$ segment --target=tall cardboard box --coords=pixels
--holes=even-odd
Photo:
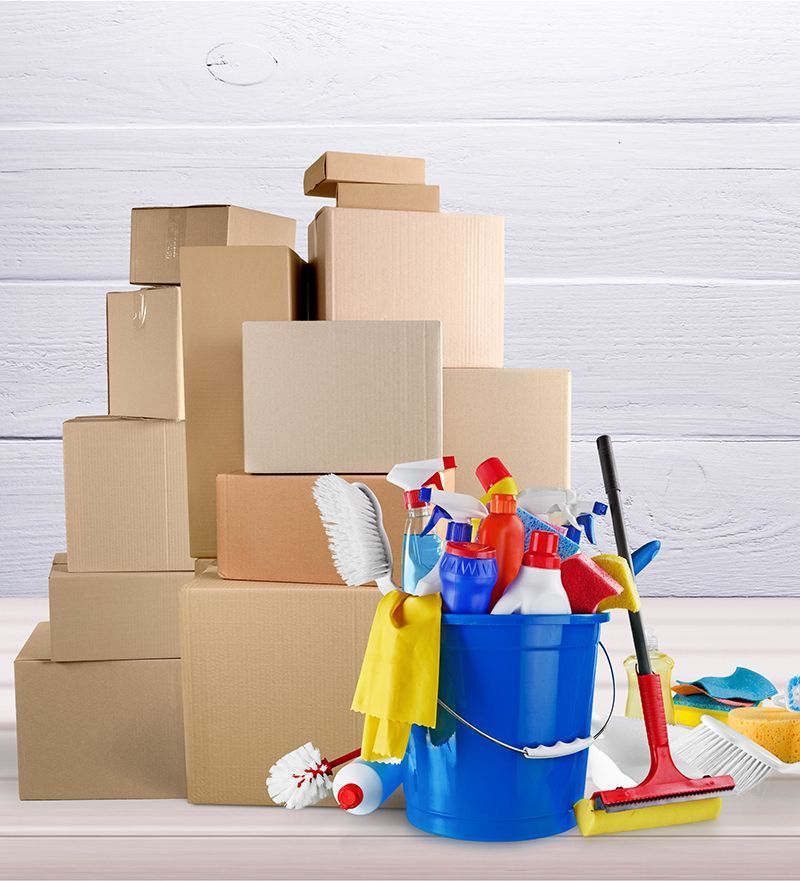
[[[270,767],[280,757],[310,740],[324,747],[328,757],[348,753],[360,743],[363,717],[349,710],[379,595],[377,588],[224,581],[211,566],[182,590],[183,675],[188,797],[191,803],[272,805],[264,783]]]
[[[392,211],[325,207],[318,213],[309,228],[309,259],[315,274],[319,316],[327,320],[368,319],[408,320],[413,319],[440,320],[443,326],[443,367],[501,367],[503,363],[504,317],[504,225],[502,217],[410,211]]]
[[[20,799],[107,799],[184,798],[186,793],[184,755],[180,661],[175,659],[57,663],[50,660],[48,623],[39,623],[14,663]]]
[[[135,660],[137,659],[180,658],[179,589],[194,577],[194,571],[138,572],[68,572],[65,554],[56,554],[49,579],[50,631],[50,657],[54,661]]]
[[[506,368],[502,369],[447,369],[443,371],[444,444],[448,454],[454,455],[459,466],[455,473],[456,491],[481,496],[484,492],[475,475],[475,467],[489,456],[500,456],[521,489],[532,486],[571,487],[570,454],[571,426],[571,373],[568,369],[528,368]]]
[[[180,287],[171,286],[124,292],[109,292],[106,299],[107,333],[108,393],[109,415],[177,420],[185,419],[184,398]]]
[[[303,261],[291,249],[284,247],[206,247],[183,249],[182,322],[183,335],[190,534],[192,556],[200,558],[216,557],[215,489],[216,475],[244,469],[242,391],[242,324],[246,321],[292,321],[306,317],[307,308],[303,279]]]
[[[346,321],[342,322],[246,322],[243,327],[245,472],[252,473],[387,473],[396,463],[442,456],[441,413],[441,325],[437,322]]]
[[[357,182],[378,184],[419,185],[425,183],[425,160],[421,158],[389,156],[369,154],[328,151],[318,158],[304,173],[304,194],[311,196],[334,197],[337,191],[337,184]]]
[[[299,583],[342,584],[333,564],[326,536],[312,494],[314,482],[321,475],[247,474],[241,472],[217,476],[217,541],[219,574],[225,579]],[[395,583],[399,585],[402,554],[402,540],[406,514],[402,490],[386,481],[385,475],[340,475],[350,482],[362,482],[372,490],[381,505],[384,527],[392,547]],[[445,488],[453,490],[453,471],[446,471],[444,477]]]
[[[185,437],[184,422],[109,417],[81,417],[65,422],[63,427],[64,481],[68,570],[72,572],[95,572],[191,570],[195,564],[189,553]]]
[[[291,218],[229,205],[197,205],[174,207],[144,207],[131,209],[130,283],[134,284],[153,285],[177,285],[181,284],[180,251],[183,246],[238,245],[273,245],[294,248],[296,237],[296,221]]]

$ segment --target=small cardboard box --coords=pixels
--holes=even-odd
[[[185,429],[184,422],[104,416],[100,417],[81,417],[65,422],[63,428],[64,473],[68,567],[70,572],[190,571],[195,564],[189,553]]]
[[[425,160],[421,158],[386,156],[369,154],[347,153],[329,151],[320,156],[304,173],[304,193],[310,196],[335,197],[337,183],[350,182],[394,184],[425,184]]]
[[[264,783],[270,766],[282,756],[310,740],[321,747],[329,758],[349,752],[360,744],[363,717],[349,710],[379,595],[377,588],[223,581],[212,566],[182,590],[183,675],[188,797],[191,803],[272,805]]]
[[[125,292],[109,292],[106,299],[107,329],[108,401],[109,415],[177,420],[185,419],[184,399],[180,288],[172,286]]]
[[[441,325],[437,322],[412,321],[272,322],[246,322],[243,326],[245,472],[252,473],[387,473],[395,463],[442,456],[441,389]]]
[[[342,584],[333,564],[326,535],[312,496],[313,485],[319,475],[256,475],[234,473],[217,476],[217,524],[218,570],[222,578],[257,581]],[[406,516],[402,490],[386,481],[385,475],[340,475],[350,482],[362,482],[373,491],[381,504],[384,528],[392,546],[395,584],[399,584],[403,532]],[[444,477],[446,488],[453,489],[453,471],[446,471]]]
[[[183,266],[182,307],[190,534],[192,556],[199,558],[215,558],[216,552],[215,482],[217,474],[244,470],[242,411],[242,323],[246,321],[292,321],[307,317],[307,305],[304,287],[304,263],[296,253],[286,247],[209,247],[184,249]]]
[[[406,320],[415,318],[442,321],[443,367],[501,367],[503,363],[504,317],[504,243],[503,217],[440,213],[339,208],[322,208],[309,227],[309,259],[314,269],[319,317],[329,320],[368,319]]]
[[[455,473],[456,491],[480,497],[484,492],[474,472],[477,465],[490,456],[499,456],[515,478],[520,490],[532,486],[570,487],[571,389],[571,373],[568,369],[507,368],[503,369],[444,369],[444,443],[448,453],[454,455],[459,466]]]
[[[72,573],[67,571],[66,554],[56,554],[49,579],[51,659],[55,661],[81,661],[180,658],[179,589],[194,577],[194,572],[106,572]]]
[[[50,661],[49,624],[39,623],[14,663],[19,781],[19,795],[22,800],[183,798],[186,794],[180,661],[175,659],[59,663]]]
[[[440,208],[440,191],[438,186],[421,185],[368,184],[364,183],[338,183],[336,190],[336,207],[371,209],[438,212]]]
[[[177,207],[145,207],[132,209],[131,220],[130,280],[131,284],[154,285],[179,285],[181,281],[180,266],[180,249],[184,246],[227,245],[273,245],[294,248],[296,237],[296,220],[286,217],[230,205],[196,205]]]

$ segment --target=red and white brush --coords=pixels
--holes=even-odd
[[[322,757],[320,750],[309,742],[281,758],[270,769],[266,784],[270,796],[275,803],[283,805],[289,809],[301,809],[317,803],[332,794],[333,776],[333,769],[360,756],[360,748],[330,761]]]

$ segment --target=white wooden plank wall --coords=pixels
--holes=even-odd
[[[600,487],[592,437],[606,431],[616,434],[636,539],[660,537],[665,556],[642,581],[643,592],[666,595],[797,595],[796,552],[800,505],[800,6],[792,2],[520,3],[10,3],[0,5],[0,307],[4,319],[0,360],[0,594],[43,595],[50,557],[64,546],[59,438],[62,419],[105,410],[104,292],[126,284],[129,212],[131,205],[229,201],[300,218],[299,250],[305,251],[304,227],[320,203],[302,196],[302,169],[325,149],[408,153],[428,158],[429,180],[441,184],[444,210],[502,213],[507,217],[507,366],[566,365],[574,370],[575,485],[593,491]]]

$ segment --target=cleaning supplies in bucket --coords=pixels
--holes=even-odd
[[[332,793],[341,808],[352,814],[363,815],[371,813],[378,809],[401,785],[403,776],[403,762],[370,762],[357,758],[337,773],[333,781]]]
[[[435,566],[442,552],[442,542],[438,535],[425,529],[432,510],[420,497],[421,487],[432,486],[443,489],[440,472],[457,467],[453,456],[446,456],[442,458],[397,464],[388,472],[387,481],[403,489],[407,514],[403,538],[401,569],[401,588],[408,593],[413,593],[419,580]]]
[[[511,614],[518,613],[526,615],[555,614],[571,614],[570,602],[562,585],[560,568],[561,560],[557,553],[557,536],[551,532],[535,531],[531,533],[529,549],[523,557],[523,564],[517,577],[508,587],[492,608],[492,614]]]

